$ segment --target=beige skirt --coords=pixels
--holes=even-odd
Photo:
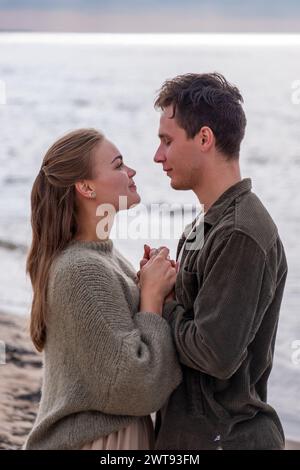
[[[103,437],[101,437],[91,442],[84,445],[81,449],[84,450],[153,450],[155,441],[154,434],[154,429],[151,416],[148,416],[139,418],[127,427]]]

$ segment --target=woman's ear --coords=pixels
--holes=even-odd
[[[86,198],[95,198],[95,190],[93,186],[91,184],[86,181],[80,181],[76,183],[75,184],[75,188],[78,193],[82,196]]]

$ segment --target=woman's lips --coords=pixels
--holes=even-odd
[[[135,190],[136,192],[137,188],[135,184],[132,185],[131,186],[130,184],[129,189],[134,192]]]

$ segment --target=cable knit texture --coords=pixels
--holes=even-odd
[[[116,250],[111,240],[90,242],[73,241],[58,257],[51,267],[48,289],[47,338],[44,353],[44,371],[41,402],[35,424],[24,446],[25,449],[79,449],[86,443],[126,427],[138,417],[147,415],[158,410],[181,381],[182,376],[168,322],[158,314],[139,311],[139,289],[135,282],[135,271],[129,262]]]

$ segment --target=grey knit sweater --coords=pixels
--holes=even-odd
[[[135,282],[135,271],[128,261],[116,250],[111,240],[91,242],[72,242],[57,258],[51,267],[48,289],[47,338],[44,353],[44,371],[41,401],[36,421],[23,449],[79,449],[86,443],[128,426],[134,420],[158,410],[181,381],[182,377],[169,326],[166,320],[156,313],[139,312],[139,290]]]

